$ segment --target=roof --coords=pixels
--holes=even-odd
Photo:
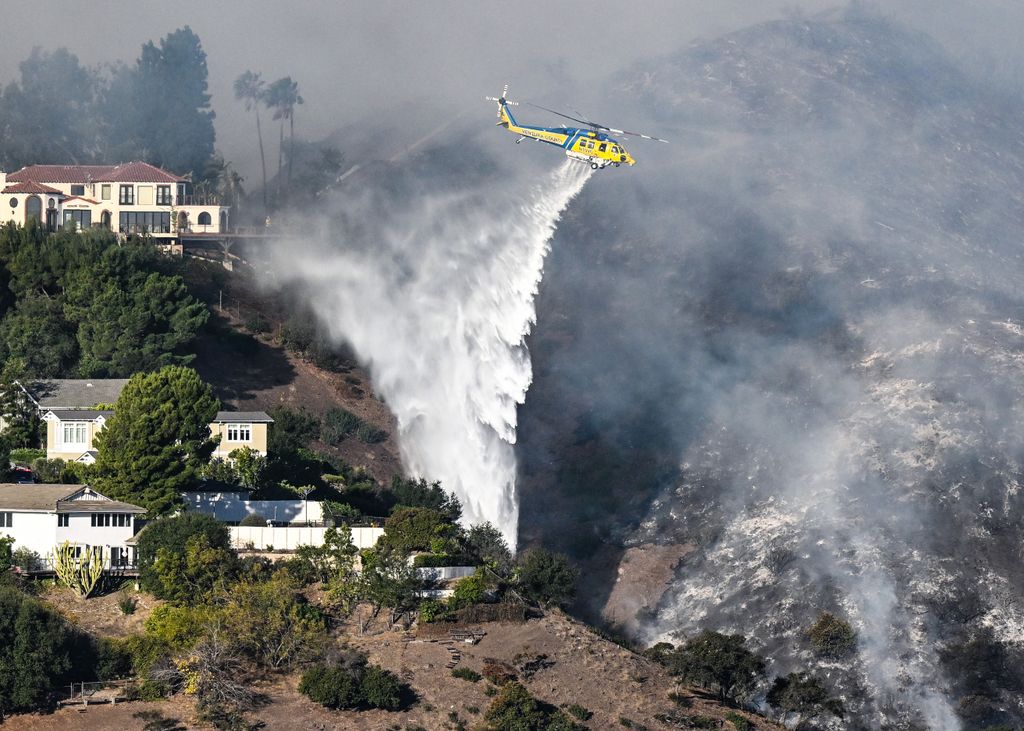
[[[23,182],[32,181],[38,183],[81,184],[96,182],[160,182],[165,183],[186,182],[185,178],[173,174],[147,163],[136,161],[114,165],[34,165],[25,167],[7,176],[7,180],[13,182]]]
[[[26,181],[7,186],[3,189],[2,194],[61,194],[61,191],[39,183],[30,181]]]
[[[109,172],[96,178],[94,182],[137,182],[141,183],[148,182],[175,183],[187,182],[186,178],[181,177],[144,162],[131,162],[118,165]]]
[[[83,201],[87,203],[95,205],[99,204],[99,201],[94,200],[86,198],[82,196],[70,196],[65,199],[64,206],[73,201]]]
[[[116,166],[104,165],[31,165],[9,174],[6,180],[16,182],[25,182],[29,181],[65,184],[83,184],[91,182],[98,177],[109,173]]]
[[[21,384],[41,409],[89,409],[99,404],[114,404],[129,379],[50,379]]]
[[[109,499],[85,485],[75,484],[37,485],[12,484],[0,484],[0,510],[29,510],[67,513],[74,512],[115,512],[146,513],[145,509],[135,505]],[[91,497],[75,500],[68,499],[85,490]]]
[[[111,410],[79,409],[66,409],[64,410],[51,410],[47,413],[51,413],[60,421],[83,420],[95,420],[102,416],[105,419],[109,419],[115,412]]]
[[[228,422],[235,423],[247,422],[260,423],[273,423],[274,420],[265,412],[261,411],[219,411],[214,419],[214,423],[224,423]]]

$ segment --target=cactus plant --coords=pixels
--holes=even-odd
[[[82,598],[87,598],[96,587],[103,572],[103,548],[98,546],[85,549],[80,555],[76,555],[76,547],[66,541],[55,548],[55,572],[59,580],[75,592]]]

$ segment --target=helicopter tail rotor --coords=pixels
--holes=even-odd
[[[512,106],[518,106],[518,102],[508,101],[507,96],[509,85],[507,82],[503,88],[501,96],[499,98],[488,96],[484,100],[495,102],[498,104],[497,116],[499,120],[499,124],[504,124],[506,121],[515,124],[515,120],[508,111],[507,107]]]

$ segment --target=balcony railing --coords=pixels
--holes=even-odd
[[[194,193],[181,196],[177,205],[184,206],[219,206],[223,205],[221,196],[213,193]]]

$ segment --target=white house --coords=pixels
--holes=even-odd
[[[0,484],[0,536],[13,537],[15,550],[24,547],[36,552],[43,560],[52,561],[57,547],[66,541],[77,547],[102,547],[105,565],[109,568],[135,566],[135,547],[129,542],[136,532],[136,516],[147,511],[138,506],[113,500],[83,485],[26,485]]]
[[[162,243],[173,244],[184,238],[223,234],[229,230],[229,208],[221,205],[215,196],[189,194],[191,182],[187,179],[143,162],[130,162],[117,165],[32,165],[11,173],[0,172],[0,223],[11,222],[21,225],[34,218],[51,230],[73,225],[77,229],[96,227],[124,234],[145,231]]]

